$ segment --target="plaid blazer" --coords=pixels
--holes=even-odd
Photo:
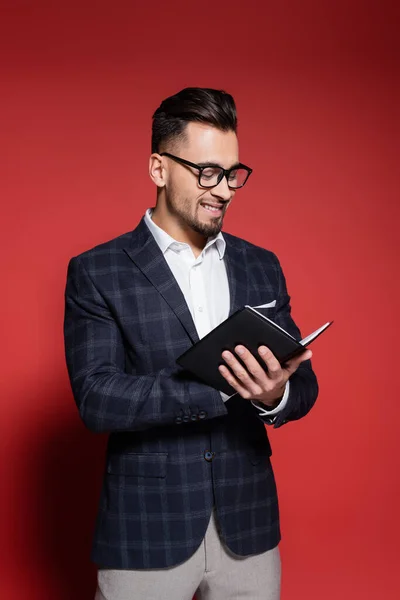
[[[256,408],[237,394],[224,404],[219,392],[204,384],[176,365],[176,358],[198,340],[194,323],[183,295],[143,218],[136,229],[72,258],[68,266],[64,328],[66,360],[73,393],[82,420],[91,431],[109,433],[103,483],[91,557],[101,567],[128,569],[168,567],[188,559],[199,546],[204,536],[213,506],[215,506],[221,537],[230,550],[239,555],[257,554],[276,546],[280,539],[279,517],[276,487],[270,460],[271,451],[264,422]],[[299,340],[301,335],[290,315],[289,299],[282,271],[275,254],[225,232],[226,246],[225,259],[230,289],[230,315],[245,304],[257,305],[276,300],[276,306],[271,309],[271,318]],[[317,382],[309,361],[305,361],[292,376],[288,403],[274,423],[274,428],[302,417],[310,410],[318,394]]]

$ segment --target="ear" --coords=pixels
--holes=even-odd
[[[150,156],[149,163],[149,173],[150,177],[155,184],[160,188],[164,187],[166,184],[166,178],[167,174],[166,169],[163,163],[162,158],[159,153],[154,153]]]

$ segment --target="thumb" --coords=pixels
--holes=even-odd
[[[302,353],[297,356],[286,363],[284,368],[289,374],[289,376],[295,372],[301,363],[312,358],[312,351],[307,349],[305,349]]]

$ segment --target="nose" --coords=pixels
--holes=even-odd
[[[228,186],[227,178],[224,176],[218,185],[213,188],[210,189],[211,195],[226,201],[230,199],[233,195],[235,190],[231,190]]]

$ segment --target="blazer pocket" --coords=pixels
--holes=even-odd
[[[107,464],[107,473],[111,474],[127,476],[134,476],[150,478],[166,478],[167,459],[168,452],[162,452],[160,453],[130,453],[119,455],[112,455],[108,457]]]
[[[250,462],[255,465],[262,463],[269,463],[270,457],[272,455],[272,451],[268,438],[266,442],[258,446],[254,446],[250,449],[247,452]]]
[[[270,458],[270,454],[266,453],[262,454],[253,454],[249,453],[248,456],[250,461],[253,466],[261,464],[267,467],[271,466]]]

